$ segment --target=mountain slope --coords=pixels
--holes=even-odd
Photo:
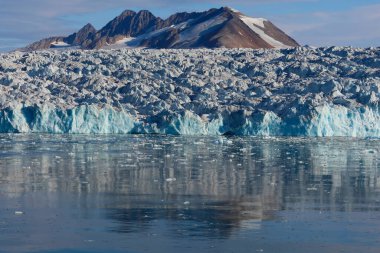
[[[117,48],[128,47],[161,48],[279,48],[294,47],[299,46],[297,42],[269,21],[265,19],[248,17],[237,11],[227,7],[216,9],[211,9],[205,12],[181,13],[177,13],[164,20],[155,16],[150,12],[146,10],[136,12],[128,10],[125,11],[111,21],[98,31],[90,24],[87,25],[77,32],[67,37],[51,37],[34,43],[21,50],[30,51],[61,47],[78,47],[84,49]]]

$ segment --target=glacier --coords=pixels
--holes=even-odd
[[[45,51],[26,53],[16,52],[0,55],[0,133],[60,133],[83,134],[157,134],[190,135],[293,136],[323,136],[380,137],[380,112],[379,108],[380,86],[380,48],[365,48],[336,47],[322,48],[301,47],[284,49],[230,49],[162,50],[144,50],[132,49],[81,51],[77,50],[61,51]]]
[[[182,135],[222,135],[277,136],[302,136],[325,137],[339,136],[362,137],[380,137],[380,113],[378,109],[364,108],[357,110],[351,110],[342,106],[333,107],[325,106],[317,108],[313,116],[307,120],[297,121],[290,119],[282,119],[272,112],[245,117],[244,112],[237,112],[224,116],[220,115],[215,119],[207,123],[198,116],[188,112],[166,121],[147,123],[135,118],[125,111],[112,108],[99,108],[95,106],[82,106],[65,110],[46,107],[20,107],[12,109],[5,109],[0,112],[0,132],[5,133],[61,133],[84,134],[159,134]]]

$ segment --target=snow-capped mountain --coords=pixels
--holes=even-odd
[[[137,12],[126,10],[98,31],[89,23],[77,32],[69,36],[53,37],[41,40],[30,45],[22,49],[22,51],[30,51],[47,49],[52,48],[74,48],[89,49],[134,47],[149,48],[276,48],[297,47],[298,43],[278,28],[268,20],[261,18],[255,18],[249,17],[236,10],[226,7],[218,9],[211,9],[205,12],[181,13],[177,13],[164,20],[155,16],[150,12],[145,10]]]

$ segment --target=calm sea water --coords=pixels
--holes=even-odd
[[[0,252],[224,252],[380,252],[380,140],[287,138],[174,137],[157,136],[0,135]]]

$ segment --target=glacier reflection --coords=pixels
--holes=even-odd
[[[0,194],[3,199],[19,199],[31,193],[44,193],[59,200],[61,194],[69,194],[72,199],[66,201],[70,203],[91,196],[91,205],[80,208],[104,210],[104,218],[112,223],[105,229],[111,233],[142,233],[149,230],[163,220],[171,223],[169,233],[171,237],[227,238],[242,230],[260,230],[262,221],[281,221],[281,212],[294,210],[352,212],[380,211],[378,154],[380,146],[378,140],[341,139],[259,138],[137,136],[25,135],[0,135]]]

